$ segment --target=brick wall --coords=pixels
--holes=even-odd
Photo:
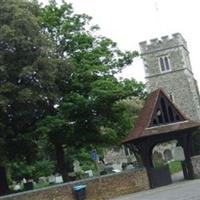
[[[147,175],[146,170],[143,169],[135,171],[131,170],[125,172],[109,175],[102,176],[101,179],[97,178],[88,179],[84,180],[67,183],[57,186],[53,186],[45,189],[36,190],[12,195],[5,196],[0,198],[2,200],[73,200],[75,199],[73,195],[72,187],[77,184],[83,183],[87,185],[87,200],[105,200],[114,197],[122,195],[136,192],[149,189],[149,184]]]

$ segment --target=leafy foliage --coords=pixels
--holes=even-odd
[[[66,56],[73,65],[73,72],[69,78],[67,84],[66,93],[63,97],[62,101],[59,106],[57,114],[52,117],[47,117],[43,123],[48,131],[51,129],[50,138],[55,142],[59,140],[68,145],[74,145],[78,147],[86,145],[99,144],[103,145],[114,143],[125,135],[120,128],[119,118],[120,113],[124,110],[123,105],[117,102],[130,96],[144,96],[143,90],[144,86],[138,83],[134,80],[117,80],[114,75],[127,65],[131,64],[132,60],[137,54],[137,52],[122,52],[112,40],[95,34],[98,26],[91,26],[90,23],[91,18],[84,14],[80,15],[74,14],[71,4],[64,3],[59,6],[53,0],[49,5],[44,7],[41,17],[41,21],[44,31],[48,33],[57,45],[57,52],[60,57]],[[58,121],[62,123],[57,126],[56,124]],[[50,126],[49,120],[53,121]],[[60,135],[65,135],[65,139]],[[55,127],[51,128],[52,124]]]
[[[36,161],[33,165],[32,163],[31,165],[22,161],[18,161],[10,162],[8,166],[9,166],[10,171],[10,175],[13,180],[21,180],[24,178],[28,179],[34,177],[35,181],[36,180],[40,177],[44,176],[48,176],[52,174],[53,173],[55,168],[55,164],[53,161],[47,160],[38,160],[40,161]]]
[[[5,155],[4,162],[13,159],[9,166],[13,178],[25,176],[34,176],[47,175],[55,169],[61,173],[66,181],[73,159],[78,158],[89,164],[88,153],[93,148],[101,148],[120,143],[121,139],[125,137],[132,126],[136,115],[145,96],[144,85],[133,80],[119,80],[114,76],[132,62],[134,57],[139,54],[135,51],[121,51],[111,39],[98,35],[98,26],[90,24],[91,18],[85,14],[75,14],[71,4],[65,3],[58,5],[52,0],[48,5],[41,7],[36,1],[18,0],[2,0],[0,7],[0,122],[0,144],[0,154]],[[54,168],[52,160],[56,160],[57,164]],[[37,157],[38,161],[33,163]]]

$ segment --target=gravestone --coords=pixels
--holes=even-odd
[[[75,173],[79,173],[82,172],[81,165],[80,167],[80,162],[77,160],[76,159],[73,163],[74,168],[73,168]]]
[[[55,175],[55,182],[56,184],[63,183],[63,179],[61,175],[57,175],[56,177]]]
[[[165,152],[163,153],[164,155],[164,159],[167,161],[169,161],[173,159],[173,158],[171,150],[167,149],[163,151]]]
[[[13,185],[13,189],[14,191],[18,191],[21,190],[21,185],[18,183],[14,182]]]
[[[56,176],[52,175],[48,177],[49,184],[54,184],[55,182],[55,177]]]
[[[184,161],[185,159],[185,157],[184,152],[182,147],[178,146],[179,147],[175,147],[174,152],[174,159],[178,161]]]
[[[86,175],[87,173],[88,177],[93,177],[93,171],[91,170],[86,170],[85,173]]]

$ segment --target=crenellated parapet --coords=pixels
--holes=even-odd
[[[139,43],[141,51],[142,55],[143,54],[165,49],[172,48],[180,46],[183,46],[187,51],[187,44],[185,40],[181,34],[180,33],[176,33],[169,36],[163,36],[160,38],[154,38],[149,41],[144,41]]]

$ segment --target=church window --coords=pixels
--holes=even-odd
[[[159,63],[161,72],[167,72],[171,70],[170,62],[169,61],[169,57],[167,56],[163,56],[159,58]]]
[[[165,67],[163,58],[161,56],[160,61],[160,63],[161,71],[165,71]]]
[[[166,70],[170,70],[168,57],[165,56],[164,60],[165,62],[164,61],[165,64]]]

